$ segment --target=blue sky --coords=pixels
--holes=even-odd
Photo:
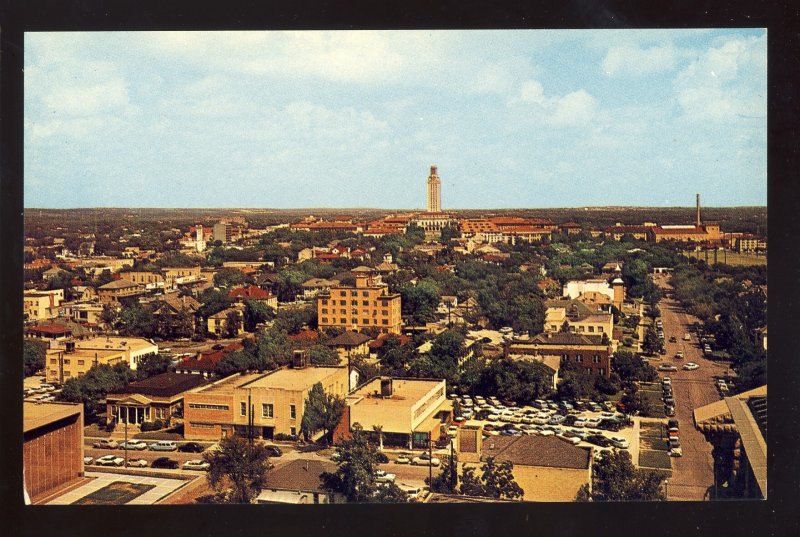
[[[421,208],[425,206],[425,183],[431,163],[439,166],[443,208],[563,207],[595,205],[692,206],[697,191],[708,206],[767,205],[767,31],[759,29],[717,29],[709,30],[490,31],[26,33],[25,39],[25,207],[354,207]]]

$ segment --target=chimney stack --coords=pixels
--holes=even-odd
[[[696,226],[699,228],[701,225],[700,210],[700,195],[698,192],[696,195]]]

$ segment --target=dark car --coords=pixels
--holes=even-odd
[[[591,435],[586,437],[585,441],[600,447],[608,447],[612,445],[612,442],[606,437],[602,435]]]
[[[269,445],[270,446],[266,446],[266,452],[268,456],[273,457],[278,457],[282,456],[283,453],[281,449],[277,446]]]
[[[188,442],[179,446],[178,450],[182,452],[196,453],[200,453],[204,451],[205,447],[196,442]]]
[[[171,469],[176,469],[180,466],[177,461],[166,457],[161,457],[154,460],[151,465],[152,468]]]

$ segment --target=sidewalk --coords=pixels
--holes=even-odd
[[[124,475],[101,472],[91,472],[87,471],[85,475],[93,480],[85,485],[69,491],[63,495],[47,503],[49,505],[69,505],[88,495],[109,485],[114,482],[124,482],[138,484],[154,485],[154,487],[127,503],[127,505],[139,504],[144,505],[154,504],[162,498],[185,485],[189,481],[182,480],[130,475]]]

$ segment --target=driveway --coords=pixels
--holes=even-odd
[[[711,403],[720,399],[714,384],[714,377],[725,374],[727,366],[713,362],[704,358],[695,334],[691,333],[691,341],[683,341],[684,334],[689,332],[689,326],[699,320],[684,311],[675,300],[664,298],[659,305],[663,320],[667,352],[662,363],[672,363],[680,369],[675,373],[660,373],[660,376],[671,376],[676,407],[676,417],[679,421],[681,444],[684,456],[673,458],[673,476],[669,480],[667,487],[668,500],[699,500],[708,499],[707,492],[713,485],[713,468],[712,447],[695,427],[693,416],[694,409]],[[694,371],[681,370],[683,364],[690,361],[698,364],[700,368]],[[679,349],[683,351],[685,357],[682,361],[674,358]],[[655,279],[661,288],[668,288],[663,280]],[[677,343],[669,343],[670,336],[676,336]]]

